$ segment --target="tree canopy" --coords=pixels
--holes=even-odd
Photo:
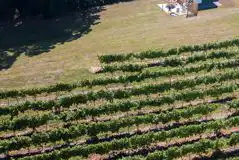
[[[0,20],[11,20],[15,18],[21,17],[22,18],[36,16],[42,15],[45,18],[49,18],[53,17],[58,16],[66,12],[79,10],[83,10],[94,6],[99,6],[107,4],[117,3],[121,1],[132,1],[130,0],[33,0],[35,1],[29,0],[1,0],[0,3],[1,8],[0,11]]]

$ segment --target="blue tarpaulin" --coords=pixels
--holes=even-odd
[[[201,3],[199,3],[199,10],[204,10],[214,8],[218,8],[216,7],[218,6],[213,3],[219,1],[217,0],[201,0]]]

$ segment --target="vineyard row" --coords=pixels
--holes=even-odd
[[[114,132],[118,132],[120,128],[128,127],[135,125],[137,126],[143,124],[157,124],[161,123],[165,124],[172,121],[178,121],[181,119],[186,119],[191,118],[197,115],[206,115],[213,112],[218,108],[222,106],[218,104],[209,104],[205,105],[200,105],[196,107],[191,108],[179,109],[175,109],[171,111],[168,111],[164,113],[156,114],[152,114],[140,116],[132,117],[116,120],[105,122],[93,123],[86,125],[82,124],[78,124],[67,129],[56,129],[58,130],[42,133],[36,133],[29,137],[16,137],[10,140],[7,140],[0,142],[0,146],[5,146],[4,151],[14,148],[15,149],[19,149],[22,147],[27,146],[31,144],[35,144],[36,145],[41,143],[50,142],[54,142],[58,140],[62,140],[67,141],[70,139],[76,138],[82,136],[86,134],[92,137],[97,136],[97,134],[110,131],[114,133]],[[239,106],[239,101],[228,103],[238,109]]]
[[[107,65],[103,66],[100,72],[98,73],[104,73],[109,72],[111,73],[116,71],[129,72],[139,72],[146,68],[158,66],[162,66],[164,67],[169,66],[174,67],[183,66],[188,64],[197,62],[201,61],[205,61],[209,59],[213,59],[226,58],[233,58],[237,59],[238,55],[238,52],[234,52],[218,51],[219,52],[200,53],[202,54],[193,55],[185,58],[177,57],[173,57],[167,58],[161,61],[156,62],[142,63],[131,63],[115,64]]]
[[[180,75],[184,75],[187,73],[199,72],[203,70],[205,70],[209,71],[215,68],[220,69],[235,67],[239,65],[239,60],[237,59],[228,59],[230,60],[226,60],[217,62],[206,60],[207,63],[203,63],[199,65],[189,66],[175,67],[167,69],[166,67],[165,69],[155,72],[148,72],[148,71],[140,73],[135,74],[125,75],[117,77],[100,78],[96,78],[92,80],[83,80],[83,81],[70,84],[64,83],[59,84],[50,86],[45,88],[39,88],[22,90],[0,91],[0,99],[9,98],[11,98],[24,97],[28,95],[31,96],[36,96],[37,94],[48,93],[64,91],[70,91],[78,87],[87,87],[85,86],[92,87],[98,85],[105,85],[115,83],[122,83],[139,82],[149,78],[155,78],[164,76],[169,77],[167,76]]]
[[[198,154],[207,153],[208,151],[215,150],[220,150],[226,148],[226,147],[235,146],[239,144],[239,135],[238,133],[234,133],[228,138],[217,138],[212,140],[208,139],[203,139],[197,142],[190,144],[183,145],[181,146],[177,146],[171,147],[166,150],[160,151],[156,151],[147,155],[146,157],[141,156],[129,157],[123,158],[120,160],[159,160],[172,159],[179,158],[185,156],[189,154]]]
[[[67,121],[72,120],[77,120],[83,118],[84,118],[88,115],[90,115],[93,117],[106,114],[107,112],[114,113],[118,111],[126,112],[132,109],[138,109],[149,106],[157,107],[161,108],[160,107],[165,104],[169,105],[179,101],[182,103],[183,102],[187,102],[192,101],[198,99],[204,99],[204,97],[209,97],[207,96],[215,97],[219,98],[221,95],[231,93],[234,91],[238,90],[239,85],[235,86],[234,84],[227,84],[227,85],[212,87],[205,89],[202,90],[201,88],[193,90],[184,90],[180,92],[176,93],[171,93],[163,96],[163,97],[152,99],[146,99],[134,101],[124,101],[113,104],[106,104],[87,110],[85,109],[73,112],[76,114],[71,113],[70,112],[68,117],[65,113],[65,112],[61,113],[62,117],[63,120],[67,122]],[[236,108],[237,104],[236,103],[234,108],[232,105],[229,107],[237,109]],[[233,97],[229,99],[231,100],[230,101],[234,98]],[[222,102],[221,101],[220,99],[218,103]]]
[[[139,135],[128,138],[123,138],[118,140],[114,140],[110,142],[104,142],[96,144],[92,144],[84,146],[77,146],[54,151],[50,153],[45,153],[43,154],[30,157],[26,157],[25,160],[28,159],[33,159],[35,158],[39,160],[42,159],[46,160],[51,159],[58,159],[62,158],[64,159],[68,158],[72,156],[80,156],[87,157],[91,154],[93,153],[102,154],[109,153],[110,151],[117,150],[121,150],[125,149],[141,147],[153,143],[160,141],[166,141],[167,139],[171,139],[175,137],[182,137],[180,138],[188,137],[194,135],[199,134],[210,131],[215,132],[221,130],[219,129],[234,127],[234,126],[238,126],[239,122],[239,118],[238,117],[234,117],[226,120],[218,120],[214,122],[204,123],[197,125],[184,126],[179,128],[167,131],[162,131],[154,133],[148,133],[143,135]],[[239,141],[239,134],[235,134],[231,140],[230,138],[230,145],[234,145],[238,143]]]
[[[218,82],[223,82],[229,80],[235,80],[239,78],[239,71],[233,70],[228,70],[224,72],[226,73],[222,73],[214,75],[210,75],[199,77],[176,81],[170,82],[166,82],[159,84],[151,84],[143,86],[133,88],[113,90],[113,91],[106,90],[102,90],[95,92],[91,91],[86,94],[80,94],[69,97],[62,98],[58,101],[51,100],[45,102],[41,101],[33,102],[26,102],[20,105],[15,106],[3,107],[0,108],[1,114],[5,115],[10,113],[13,117],[19,113],[29,109],[36,110],[48,110],[53,108],[61,108],[59,107],[68,108],[73,104],[86,103],[89,101],[95,101],[103,98],[111,102],[115,99],[119,99],[128,98],[132,96],[144,95],[148,95],[154,93],[161,93],[165,91],[173,89],[180,90],[187,88],[191,88],[199,85],[206,84],[210,84]]]
[[[157,58],[162,57],[166,57],[170,55],[179,55],[182,53],[187,52],[204,51],[208,50],[215,49],[227,48],[233,46],[238,46],[239,44],[239,39],[232,39],[234,40],[223,41],[221,42],[211,43],[200,45],[196,45],[182,46],[178,48],[173,48],[165,52],[163,51],[147,51],[139,53],[121,54],[115,54],[99,56],[99,59],[101,63],[124,62],[122,61],[124,61],[132,59],[130,58],[146,59]]]

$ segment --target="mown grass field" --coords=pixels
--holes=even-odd
[[[226,159],[230,160],[238,159],[239,147],[239,83],[239,57],[238,53],[239,39],[233,39],[229,41],[199,45],[184,46],[164,51],[152,51],[136,53],[101,56],[99,58],[102,67],[93,79],[87,79],[73,83],[67,83],[31,89],[4,91],[0,92],[0,159],[39,160],[65,159],[112,160],[162,160],[183,159],[187,160],[198,159]]]
[[[239,35],[239,18],[238,1],[235,1],[235,6],[204,11],[200,12],[198,17],[187,19],[180,17],[169,17],[158,8],[155,4],[163,2],[160,0],[136,0],[131,2],[117,4],[106,6],[96,11],[91,12],[84,15],[77,14],[74,19],[71,16],[54,20],[40,21],[29,21],[16,28],[10,27],[0,28],[0,34],[1,38],[0,43],[2,49],[12,56],[4,62],[10,66],[5,69],[0,71],[0,88],[6,89],[13,88],[36,87],[54,84],[58,82],[67,82],[96,77],[88,71],[89,67],[100,65],[96,55],[115,53],[139,52],[143,50],[154,49],[167,49],[173,47],[177,47],[183,44],[201,44],[206,42],[230,39]],[[37,26],[42,30],[36,30]]]

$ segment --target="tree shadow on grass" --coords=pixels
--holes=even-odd
[[[105,7],[96,7],[80,12],[76,13],[72,13],[69,15],[55,19],[47,20],[39,19],[24,21],[18,26],[8,24],[0,25],[0,70],[7,69],[11,67],[19,56],[24,53],[27,56],[35,56],[40,54],[44,52],[48,52],[55,47],[56,44],[61,43],[61,44],[75,40],[90,32],[91,30],[91,26],[99,23],[100,16],[99,14]]]

